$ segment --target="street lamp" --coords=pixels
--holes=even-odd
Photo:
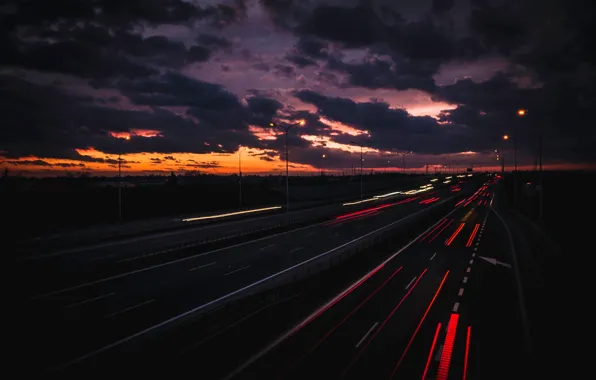
[[[241,157],[241,151],[242,147],[243,146],[239,145],[238,152],[238,160],[239,180],[239,208],[243,207],[242,206],[242,176]]]
[[[405,157],[407,154],[411,154],[413,153],[412,151],[408,151],[408,152],[401,153],[402,161],[402,173],[406,172],[405,171],[406,165],[405,161]]]
[[[539,125],[538,148],[539,174],[539,223],[542,228],[543,221],[543,175],[542,171],[543,149],[543,133],[541,124]],[[518,109],[517,115],[522,118],[528,116],[528,111],[525,109]]]
[[[517,139],[515,138],[513,138],[514,152],[514,172],[517,172]],[[503,138],[503,140],[509,140],[510,138],[510,136],[508,135],[504,135]]]
[[[350,141],[350,143],[356,145],[360,146],[360,200],[363,200],[363,144],[357,143],[353,141]]]
[[[280,129],[281,127],[285,134],[285,151],[286,173],[286,213],[289,212],[289,176],[288,143],[288,133],[291,128],[295,126],[304,126],[306,122],[303,119],[295,123],[279,125]],[[278,126],[273,122],[269,122],[270,127],[274,127]]]
[[[505,166],[505,162],[504,158],[501,158],[500,153],[498,149],[495,149],[494,151],[496,154],[496,159],[497,161],[501,161],[501,172],[503,175]]]
[[[121,223],[122,219],[122,182],[121,169],[122,163],[121,154],[123,149],[122,145],[119,150],[118,157],[118,176],[119,180],[118,189],[118,214],[119,220]],[[128,135],[121,139],[124,141],[126,141],[130,140],[130,135]]]

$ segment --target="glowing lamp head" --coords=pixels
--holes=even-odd
[[[306,124],[305,120],[301,120],[297,123],[301,126],[304,126]]]
[[[522,117],[526,115],[527,111],[524,109],[519,109],[517,112],[518,116]]]
[[[272,122],[270,122],[269,125],[270,127],[274,127],[276,125]]]
[[[126,140],[130,140],[130,135],[128,135],[123,138]]]
[[[509,136],[508,135],[504,135],[503,138],[503,140],[508,140],[509,138]]]

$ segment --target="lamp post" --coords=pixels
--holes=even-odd
[[[320,165],[321,175],[322,176],[324,175],[324,171],[323,164],[325,158],[327,157],[326,154],[322,154],[321,157]]]
[[[501,161],[501,174],[504,174],[504,163],[505,159],[500,156],[500,153],[498,149],[495,149],[494,151],[496,155],[496,159],[497,161]]]
[[[405,159],[406,155],[414,153],[412,151],[408,151],[406,152],[401,153],[402,161],[402,173],[404,173],[406,168],[406,163]]]
[[[118,219],[120,223],[122,220],[122,179],[121,172],[122,162],[121,155],[122,151],[122,147],[120,147],[120,150],[118,156],[118,189]],[[124,141],[126,141],[130,140],[130,136],[128,135],[121,139]]]
[[[288,133],[291,128],[298,125],[302,126],[306,125],[304,120],[300,120],[300,121],[296,123],[280,125],[285,134],[285,152],[286,174],[286,213],[290,212],[289,211],[289,176],[288,143]],[[269,125],[272,127],[276,127],[275,123],[271,122]]]
[[[543,133],[541,125],[539,125],[538,136],[538,158],[539,174],[538,172],[539,180],[539,224],[542,228],[543,220],[543,173],[542,169],[543,151]],[[528,110],[524,109],[518,109],[517,112],[518,117],[523,118],[528,115]]]
[[[242,206],[242,176],[241,157],[241,152],[242,146],[239,146],[238,153],[238,160],[239,180],[239,208],[243,207]]]
[[[517,154],[516,143],[516,139],[513,139],[514,143],[514,166],[512,171],[513,183],[513,206],[516,207],[517,203],[517,190],[518,192],[517,185],[516,177],[517,165]],[[505,134],[503,137],[503,140],[506,141],[510,139],[509,135]]]
[[[503,140],[507,141],[511,139],[513,140],[514,155],[513,162],[514,160],[513,171],[516,172],[517,172],[517,140],[516,138],[512,138],[508,135],[507,134],[503,136]]]
[[[363,144],[357,143],[353,141],[350,141],[350,143],[356,145],[360,146],[360,200],[363,200]]]

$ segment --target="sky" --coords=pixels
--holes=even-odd
[[[543,161],[546,169],[596,169],[596,134],[592,120],[596,97],[596,57],[588,36],[594,32],[595,5],[590,1],[536,0],[418,0],[408,1],[378,0],[88,0],[0,1],[0,168],[32,175],[60,175],[66,172],[116,175],[120,155],[124,174],[205,173],[237,173],[241,162],[242,173],[265,174],[285,172],[285,130],[288,126],[289,168],[294,173],[350,171],[359,166],[362,149],[364,170],[401,171],[403,163],[409,172],[448,166],[485,168],[501,167],[497,157],[510,165],[516,148],[519,169],[533,169],[542,135]],[[519,108],[527,111],[524,117],[517,116]]]

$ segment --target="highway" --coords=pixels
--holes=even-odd
[[[248,379],[301,379],[308,377],[339,379],[383,378],[476,379],[521,378],[524,370],[523,318],[518,300],[514,261],[506,228],[490,207],[494,191],[490,185],[482,188],[468,201],[461,203],[445,216],[427,225],[416,237],[405,242],[377,261],[374,250],[367,253],[374,264],[365,268],[362,260],[367,254],[358,255],[362,271],[355,280],[329,293],[324,290],[339,278],[330,279],[329,274],[311,279],[309,287],[299,284],[258,305],[240,304],[236,308],[215,310],[198,322],[192,322],[152,344],[141,341],[141,348],[153,346],[154,351],[142,355],[139,363],[124,355],[134,353],[139,347],[133,347],[93,363],[95,369],[106,365],[116,358],[107,374],[129,369],[132,373],[181,374],[194,370],[203,378]],[[324,293],[316,303],[311,299],[315,293]]]
[[[25,294],[17,306],[23,313],[20,322],[27,329],[18,345],[36,365],[32,368],[51,369],[122,339],[198,308],[281,272],[354,241],[374,231],[445,201],[453,203],[475,185],[471,182],[462,185],[462,191],[455,193],[448,188],[395,201],[371,205],[368,209],[348,212],[324,222],[291,231],[155,264],[139,261],[139,265],[106,277],[82,280],[64,287],[48,288],[46,283],[31,281],[32,277],[23,275],[19,287]],[[51,271],[45,277],[52,278]]]
[[[250,214],[238,220],[225,220],[211,224],[200,224],[205,221],[190,220],[188,227],[165,232],[154,232],[129,238],[109,240],[90,245],[56,249],[51,243],[40,247],[20,247],[21,251],[17,254],[16,265],[18,270],[35,276],[37,281],[25,285],[44,289],[67,286],[88,280],[98,279],[145,267],[164,263],[196,254],[207,252],[244,242],[305,227],[329,220],[336,216],[358,211],[405,197],[403,194],[395,194],[386,200],[382,199],[371,202],[357,203],[344,206],[340,203],[303,210],[292,211],[288,214],[269,214],[277,210],[258,212],[255,217]],[[447,186],[439,182],[435,187],[439,188]],[[425,184],[431,183],[427,179]]]
[[[383,379],[399,378],[408,379],[486,379],[521,378],[524,341],[520,340],[523,335],[507,233],[502,223],[489,209],[474,202],[444,218],[405,249],[398,251],[382,264],[372,269],[370,277],[347,288],[345,292],[289,330],[281,340],[230,373],[229,378],[303,379],[308,377],[358,379],[366,378]]]

